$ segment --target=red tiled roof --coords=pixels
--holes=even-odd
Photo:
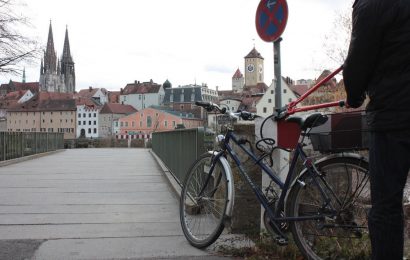
[[[308,91],[309,87],[308,85],[289,85],[289,88],[295,93],[299,96],[301,96]]]
[[[238,68],[232,78],[234,79],[235,78],[243,78],[243,75],[239,69],[240,68]]]
[[[145,82],[141,83],[137,82],[135,83],[131,83],[127,84],[125,88],[121,92],[122,95],[135,94],[157,93],[158,93],[162,85],[154,83],[151,81],[149,82]]]
[[[66,93],[42,92],[40,92],[29,100],[21,104],[17,104],[14,106],[9,108],[9,111],[68,111],[75,111],[76,109],[75,101],[72,94]]]
[[[125,114],[127,115],[133,113],[138,111],[133,107],[130,105],[126,105],[115,103],[106,103],[102,108],[100,112],[100,114]]]

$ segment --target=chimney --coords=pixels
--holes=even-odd
[[[89,86],[89,92],[91,92],[93,88],[91,87],[93,86]]]
[[[120,94],[123,94],[123,88],[120,88]]]
[[[216,90],[218,93],[219,89],[219,86],[216,86]]]
[[[136,85],[139,83],[136,79],[134,82],[135,86]]]

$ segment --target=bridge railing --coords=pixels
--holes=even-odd
[[[185,129],[163,132],[153,133],[152,140],[152,151],[160,158],[170,171],[177,179],[181,183],[183,182],[189,167],[200,155],[206,151],[213,139],[213,133],[200,126],[199,128],[189,129]]]
[[[17,158],[45,152],[53,151],[64,148],[64,133],[53,133],[31,132],[0,132],[0,161],[3,161]]]

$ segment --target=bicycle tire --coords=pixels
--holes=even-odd
[[[298,181],[292,188],[288,197],[288,215],[296,217],[309,216],[321,214],[329,214],[329,218],[317,220],[294,221],[289,224],[296,244],[306,259],[369,259],[371,248],[367,222],[368,213],[371,207],[370,190],[370,182],[368,172],[369,166],[367,162],[359,158],[345,157],[334,157],[316,164],[317,169],[322,175],[324,179],[316,178],[330,198],[330,202],[337,211],[332,213],[328,206],[323,207],[323,198],[320,194],[318,186],[313,183],[313,179],[307,171],[299,177]],[[325,180],[328,186],[325,185]]]
[[[190,244],[198,248],[204,248],[210,245],[216,241],[222,232],[224,228],[225,213],[228,202],[228,183],[226,173],[219,159],[218,160],[202,195],[199,194],[206,180],[211,163],[212,154],[206,153],[199,157],[191,166],[185,179],[180,198],[180,220],[183,232]]]

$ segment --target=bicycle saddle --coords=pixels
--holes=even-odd
[[[306,130],[310,128],[316,127],[324,124],[328,120],[327,116],[321,113],[314,113],[304,116],[291,116],[286,119],[286,122],[293,122],[299,124],[302,130]]]

